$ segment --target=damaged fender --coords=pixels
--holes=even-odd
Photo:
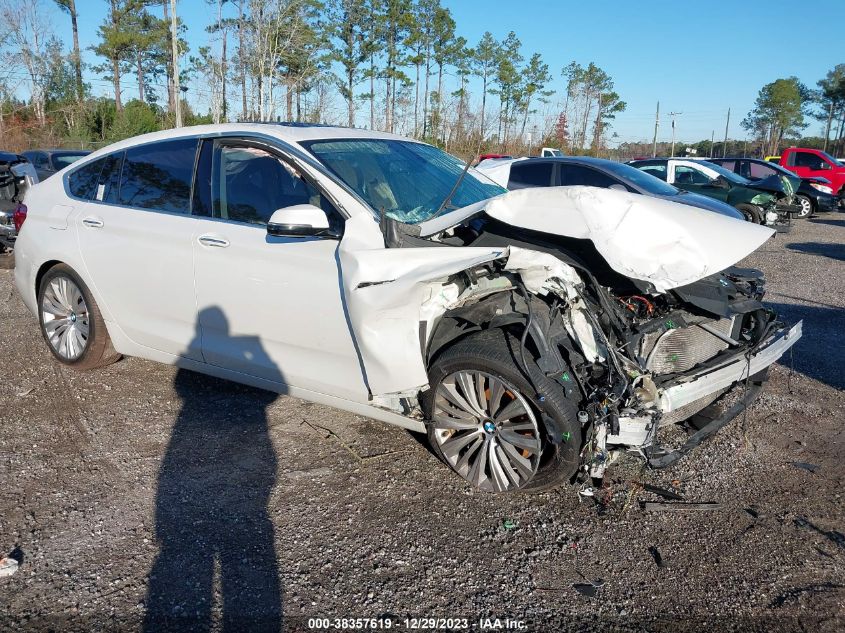
[[[514,247],[498,248],[465,248],[431,247],[388,249],[378,245],[369,218],[353,218],[347,222],[345,234],[338,251],[349,323],[353,332],[368,388],[375,401],[385,395],[411,396],[428,384],[427,369],[423,353],[425,342],[421,340],[420,323],[433,321],[459,301],[456,287],[446,284],[449,278],[458,273],[495,260],[505,259],[505,270],[519,274],[528,292],[542,295],[551,292],[577,300],[576,285],[582,283],[574,269],[549,254]]]

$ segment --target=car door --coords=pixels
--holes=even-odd
[[[729,187],[719,187],[714,184],[715,179],[711,178],[708,174],[694,166],[676,164],[674,168],[674,185],[682,189],[724,201],[728,198]]]
[[[788,162],[798,176],[803,178],[814,177],[824,177],[827,170],[824,169],[825,161],[815,153],[797,150],[791,153],[788,159]]]
[[[75,218],[81,253],[91,280],[117,326],[135,343],[168,354],[201,360],[199,341],[196,335],[196,308],[194,294],[192,238],[196,220],[190,216],[190,195],[193,170],[198,142],[195,138],[164,141],[140,145],[107,157],[93,187],[76,193],[89,198]],[[74,194],[74,171],[69,177],[70,190]],[[92,169],[78,173],[91,175]]]
[[[275,210],[299,204],[316,204],[326,212],[336,235],[342,233],[343,219],[329,200],[274,147],[234,138],[204,140],[198,164],[193,211],[201,217],[193,238],[196,296],[204,362],[277,383],[337,396],[359,402],[367,402],[368,393],[345,310],[338,256],[338,239],[310,237],[268,237],[267,222]]]

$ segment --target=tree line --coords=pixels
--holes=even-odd
[[[183,123],[278,120],[342,124],[391,132],[419,138],[467,155],[478,151],[531,152],[547,143],[571,153],[603,154],[614,117],[626,109],[609,75],[595,64],[572,63],[560,70],[567,89],[553,104],[553,71],[538,53],[527,51],[514,31],[499,41],[488,31],[475,43],[459,35],[453,14],[437,0],[205,0],[209,18],[199,48],[190,50],[176,0],[104,0],[99,4],[71,0],[0,0],[0,16],[7,26],[0,42],[7,63],[0,73],[0,132],[4,149],[67,144],[96,145],[174,125],[180,117]],[[91,51],[80,51],[78,25],[81,10],[104,15]],[[65,45],[52,30],[44,10],[55,2],[71,25],[72,41]],[[98,63],[85,63],[89,53],[96,55]]]
[[[838,64],[818,81],[815,88],[809,88],[796,77],[780,78],[762,87],[757,96],[754,107],[740,125],[760,144],[762,152],[771,155],[777,154],[784,146],[801,137],[802,131],[810,125],[808,119],[814,119],[824,123],[824,131],[820,149],[829,150],[836,156],[841,156],[845,151],[845,64]]]

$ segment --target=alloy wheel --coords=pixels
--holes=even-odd
[[[41,318],[46,336],[54,351],[62,358],[69,361],[78,359],[84,352],[88,344],[90,333],[90,326],[88,309],[82,292],[75,282],[67,276],[60,275],[51,279],[44,290],[41,305]]]
[[[461,370],[447,375],[436,388],[433,411],[434,435],[441,453],[455,471],[478,488],[487,491],[498,492],[517,489],[532,479],[539,466],[542,449],[541,435],[537,417],[524,397],[514,386],[503,379],[485,372]]]
[[[803,218],[809,216],[812,212],[812,205],[811,201],[807,198],[802,196],[798,196],[798,201],[801,206],[801,211],[798,217]]]

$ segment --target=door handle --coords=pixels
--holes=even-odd
[[[230,242],[224,238],[212,235],[203,235],[198,238],[198,240],[201,244],[205,246],[220,248],[224,248],[229,246]]]
[[[82,224],[87,227],[92,228],[101,228],[104,226],[104,222],[101,219],[93,217],[87,217],[82,220]]]

